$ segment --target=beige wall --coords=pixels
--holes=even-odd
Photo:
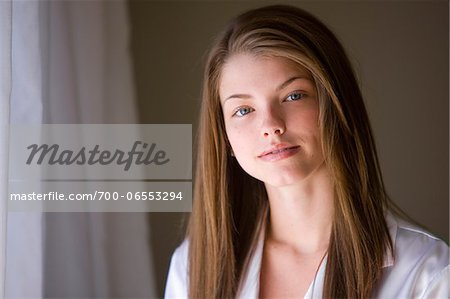
[[[389,194],[404,210],[439,236],[448,240],[449,226],[449,164],[448,81],[449,52],[448,43],[448,1],[406,2],[402,1],[374,2],[315,2],[290,2],[311,12],[325,22],[340,38],[347,50],[359,78],[376,137],[382,169]],[[212,39],[230,17],[244,10],[272,2],[230,1],[225,2],[209,1],[131,1],[129,6],[132,23],[132,51],[141,119],[143,123],[192,123],[196,128],[203,60],[204,55]],[[153,213],[150,217],[155,263],[161,295],[163,290],[170,254],[182,236],[181,213]]]

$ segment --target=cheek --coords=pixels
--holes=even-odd
[[[253,136],[249,130],[245,130],[230,126],[226,128],[227,132],[227,136],[230,144],[237,159],[240,160],[245,157],[248,158],[249,155],[251,155],[253,149],[252,145],[256,144],[252,137]]]
[[[253,145],[255,144],[254,140],[250,139],[250,136],[244,132],[237,132],[233,131],[228,134],[229,141],[233,151],[234,157],[242,169],[248,174],[255,177],[256,171],[255,173],[254,154],[254,149]]]
[[[242,140],[244,140],[243,136],[242,131],[232,127],[228,127],[226,128],[227,134],[227,136],[231,146],[232,147],[234,152],[239,151],[240,148],[242,148]]]
[[[300,136],[305,135],[316,135],[320,132],[319,121],[319,114],[318,110],[311,107],[310,109],[297,113],[289,114],[287,121],[287,130],[299,135]]]

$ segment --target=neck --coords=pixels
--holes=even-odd
[[[266,186],[269,200],[270,210],[269,224],[267,228],[267,240],[277,244],[291,246],[301,253],[308,254],[312,254],[326,251],[328,247],[331,230],[334,209],[333,208],[333,199],[334,195],[332,182],[328,172],[324,165],[316,171],[312,177],[307,178],[298,184],[280,187]]]

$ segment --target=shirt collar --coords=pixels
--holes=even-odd
[[[386,211],[385,216],[386,222],[391,240],[391,243],[394,250],[395,248],[396,239],[398,227],[398,223],[396,219],[392,214],[390,211]],[[382,266],[383,268],[393,266],[394,264],[394,255],[393,257],[392,252],[393,251],[388,248],[386,248],[384,257],[384,261]]]
[[[264,243],[266,222],[264,222],[260,230],[260,233],[257,241],[256,242],[256,246],[252,255],[250,258],[247,269],[246,269],[244,274],[244,278],[241,282],[238,293],[238,299],[251,298],[259,298],[260,280],[260,274],[262,259]]]
[[[256,246],[252,256],[248,264],[248,268],[246,270],[245,276],[241,283],[240,290],[238,293],[238,298],[259,298],[259,293],[260,273],[263,251],[265,235],[265,222],[260,231],[259,237],[256,243]],[[385,214],[386,221],[393,248],[395,248],[395,244],[398,227],[398,223],[390,211],[387,211]],[[394,256],[392,255],[392,251],[388,248],[386,248],[382,268],[389,267],[394,265]]]

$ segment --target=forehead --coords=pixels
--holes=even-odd
[[[257,88],[270,88],[278,86],[290,78],[295,77],[301,77],[313,81],[308,70],[293,61],[283,57],[255,55],[247,53],[233,55],[227,60],[222,69],[219,84],[219,92],[222,99],[227,93],[234,92],[245,92]]]

